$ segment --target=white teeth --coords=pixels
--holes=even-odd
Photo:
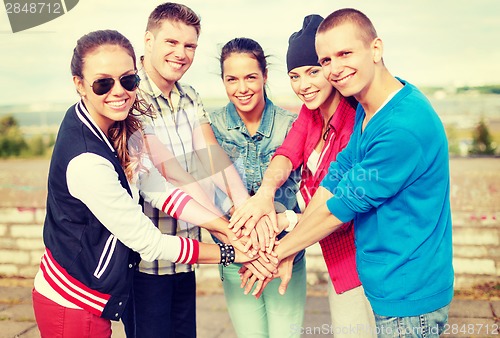
[[[251,98],[251,95],[246,95],[248,96],[241,96],[237,97],[238,99],[243,101],[247,100]]]
[[[125,100],[123,100],[119,101],[107,102],[108,105],[115,107],[119,107],[123,105],[124,103],[125,105]]]
[[[345,82],[352,77],[352,74],[349,75],[341,79],[336,80],[334,81],[341,84]]]
[[[177,70],[179,70],[182,66],[182,64],[177,63],[169,61],[166,62],[173,68]]]
[[[315,96],[316,94],[316,92],[311,93],[303,94],[304,98],[309,99]]]

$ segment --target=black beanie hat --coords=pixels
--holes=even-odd
[[[286,57],[287,61],[287,72],[290,72],[292,69],[303,66],[308,66],[319,65],[318,58],[315,48],[315,35],[318,27],[323,20],[322,16],[315,14],[304,17],[303,26],[301,30],[292,34],[289,39],[289,43]]]

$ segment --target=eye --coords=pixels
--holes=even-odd
[[[329,58],[324,58],[320,60],[319,63],[322,67],[328,66],[330,63],[331,59]]]
[[[353,53],[349,51],[344,51],[346,52],[343,52],[339,55],[342,57],[346,57],[350,55],[351,54]]]
[[[290,80],[294,81],[298,80],[299,76],[297,75],[289,75]]]
[[[190,50],[195,51],[197,47],[196,45],[186,45],[185,48]]]
[[[317,69],[313,69],[312,71],[311,69],[310,75],[313,76],[317,75],[319,72],[319,70]]]

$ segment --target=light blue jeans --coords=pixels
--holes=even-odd
[[[294,265],[291,279],[284,297],[277,292],[282,279],[277,278],[269,283],[258,300],[250,292],[247,296],[243,293],[244,289],[240,288],[241,281],[238,272],[241,264],[233,264],[223,269],[223,282],[224,292],[229,314],[238,338],[273,338],[300,337],[300,331],[292,328],[302,327],[303,323],[306,298],[306,278],[305,257]]]
[[[448,305],[435,311],[417,316],[407,317],[388,317],[375,314],[376,327],[378,338],[437,338],[443,331],[448,319],[449,305]]]

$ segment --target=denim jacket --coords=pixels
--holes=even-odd
[[[237,112],[233,102],[209,114],[209,119],[216,138],[219,143],[234,164],[242,179],[250,195],[254,194],[260,187],[264,174],[276,150],[283,142],[297,115],[275,105],[266,97],[266,103],[258,131],[251,137],[244,123]],[[281,203],[288,209],[299,211],[296,196],[300,179],[301,169],[300,167],[293,172],[282,186],[276,191],[275,200]]]

